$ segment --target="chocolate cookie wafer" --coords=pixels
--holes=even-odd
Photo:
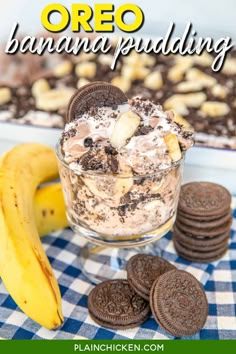
[[[114,280],[105,281],[97,285],[90,293],[88,299],[88,307],[89,313],[95,322],[104,327],[112,329],[123,329],[132,328],[138,326],[148,319],[150,312],[149,303],[146,301],[136,293],[129,284],[127,280],[119,279]]]
[[[232,211],[230,207],[229,208],[224,214],[220,215],[216,215],[211,216],[207,215],[207,216],[202,215],[200,216],[187,214],[186,212],[182,212],[182,211],[178,209],[177,214],[178,219],[186,219],[191,220],[202,223],[214,221],[218,220],[226,216],[227,215],[232,214]]]
[[[207,182],[194,182],[183,185],[181,189],[179,202],[178,209],[188,215],[204,216],[204,218],[208,216],[212,216],[219,217],[224,214],[229,210],[231,202],[231,196],[227,189],[222,186],[218,184]]]
[[[150,294],[150,304],[153,315],[157,322],[164,330],[177,337],[188,336],[195,334],[203,327],[206,321],[208,313],[208,302],[203,287],[193,275],[181,270],[172,270],[162,275],[153,283]]]
[[[110,107],[119,105],[125,103],[127,99],[126,95],[117,87],[105,82],[94,82],[88,84],[84,86],[75,93],[72,97],[70,101],[68,106],[66,122],[70,122],[82,115],[86,112],[88,112],[91,107],[99,107],[110,106]]]
[[[222,246],[223,245],[224,246],[227,241],[228,241],[230,236],[230,232],[228,231],[222,234],[217,236],[218,237],[210,238],[206,237],[202,238],[193,237],[180,231],[177,227],[176,225],[175,225],[173,233],[173,240],[175,240],[179,242],[179,243],[192,250],[198,250],[209,251],[214,250]]]
[[[200,237],[215,237],[218,235],[228,231],[229,230],[232,223],[232,218],[231,216],[231,219],[222,225],[209,228],[195,228],[194,226],[186,225],[185,224],[180,222],[178,218],[176,221],[176,225],[182,232],[187,233],[193,236]]]
[[[215,261],[223,257],[226,252],[228,249],[228,242],[223,243],[220,247],[212,251],[207,251],[203,252],[203,250],[199,251],[187,248],[174,239],[174,246],[178,254],[182,257],[193,262],[208,263]]]
[[[149,300],[151,285],[152,287],[153,282],[163,274],[171,270],[175,269],[177,268],[164,259],[157,256],[141,254],[137,254],[129,259],[126,266],[127,273],[127,277],[130,285],[135,291],[137,293],[146,300]]]
[[[193,218],[188,217],[186,213],[182,215],[183,214],[178,213],[177,220],[178,218],[178,222],[187,226],[193,227],[199,229],[210,229],[222,226],[223,225],[231,220],[232,222],[232,212],[230,209],[226,214],[219,217],[215,219],[215,218],[211,220],[210,221],[208,216],[205,220],[203,216],[201,219],[197,220]]]

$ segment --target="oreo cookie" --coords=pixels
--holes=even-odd
[[[107,106],[111,107],[115,107],[124,103],[127,102],[127,98],[125,94],[117,87],[105,82],[94,82],[83,86],[81,89],[77,90],[75,94],[72,97],[68,105],[66,120],[66,123],[68,123],[76,119],[77,119],[85,113],[88,112],[91,107],[103,107]]]
[[[90,293],[88,299],[88,307],[89,313],[95,322],[104,327],[112,329],[126,329],[138,326],[150,317],[150,310],[149,303],[137,294],[129,284],[127,280],[119,279],[115,280],[111,280],[105,281],[97,285]]]
[[[178,213],[177,220],[178,218],[179,223],[199,229],[210,229],[214,228],[219,227],[232,220],[232,213],[230,209],[226,214],[221,216],[222,217],[215,218],[215,217],[211,220],[209,220],[209,217],[205,219],[202,216],[199,220],[192,218],[189,217],[185,214]]]
[[[193,220],[194,222],[198,222],[202,223],[215,221],[218,220],[223,217],[227,214],[232,214],[232,211],[230,207],[229,207],[227,211],[223,214],[209,216],[208,214],[207,216],[201,215],[200,216],[194,215],[190,215],[185,212],[182,212],[179,208],[177,211],[177,215],[178,219],[184,219]]]
[[[193,275],[182,270],[172,270],[162,275],[153,283],[150,294],[150,304],[153,316],[161,327],[172,335],[178,337],[189,336],[198,332],[204,325],[206,321],[208,313],[208,302],[203,287]]]
[[[232,223],[232,218],[231,216],[230,220],[223,224],[224,225],[208,228],[195,228],[194,226],[186,225],[185,224],[180,222],[178,218],[177,217],[176,223],[176,227],[177,225],[178,229],[185,233],[198,237],[198,238],[202,237],[216,237],[216,236],[226,232],[229,230]]]
[[[230,232],[228,231],[222,234],[221,234],[214,238],[210,238],[206,237],[201,238],[193,237],[189,235],[182,232],[175,225],[173,233],[173,240],[175,240],[189,249],[198,251],[200,250],[207,251],[214,250],[218,248],[223,245],[224,246],[226,242],[228,242],[230,236]]]
[[[135,291],[137,293],[143,298],[148,301],[149,300],[151,285],[152,287],[153,282],[163,274],[171,270],[175,269],[177,268],[164,259],[157,256],[141,254],[137,254],[130,258],[126,265],[127,275],[128,280],[130,285]]]
[[[215,249],[212,251],[206,251],[204,252],[203,250],[199,251],[193,249],[187,248],[180,243],[174,239],[174,246],[178,254],[182,257],[190,261],[205,263],[208,263],[213,262],[223,257],[226,252],[227,252],[228,248],[228,242],[226,242],[220,245],[219,248]]]
[[[207,182],[193,182],[184,185],[181,189],[179,202],[178,209],[184,213],[188,215],[204,216],[204,218],[208,216],[215,216],[215,217],[223,215],[229,210],[231,202],[231,196],[227,189],[222,186],[218,184]]]

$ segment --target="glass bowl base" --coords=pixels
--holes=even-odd
[[[158,247],[154,247],[154,243],[150,243],[144,246],[139,246],[131,248],[106,247],[94,244],[95,243],[88,242],[81,248],[81,252],[79,256],[79,260],[80,266],[82,272],[92,283],[97,284],[103,281],[113,279],[127,279],[126,270],[126,263],[133,255],[138,254],[147,254],[160,255],[160,250],[158,253]]]
[[[72,228],[79,237],[83,237],[85,243],[80,252],[79,257],[79,262],[82,273],[93,283],[97,284],[105,280],[119,278],[126,278],[126,271],[125,269],[127,261],[135,254],[147,254],[160,255],[160,252],[157,246],[157,241],[172,229],[173,224],[175,220],[175,214],[163,225],[157,229],[152,231],[147,234],[139,235],[132,235],[132,238],[127,239],[121,236],[115,240],[115,237],[109,239],[106,234],[106,238],[92,231],[74,223],[69,219]]]

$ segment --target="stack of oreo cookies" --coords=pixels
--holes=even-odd
[[[228,249],[228,243],[230,235],[230,229],[232,221],[231,202],[231,195],[225,188],[217,184],[206,182],[194,182],[183,185],[181,189],[176,222],[174,227],[173,238],[175,249],[180,256],[188,260],[198,262],[212,262],[222,257]]]

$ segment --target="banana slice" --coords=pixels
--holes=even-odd
[[[102,181],[100,177],[98,179],[90,177],[81,177],[84,183],[95,196],[100,198],[104,200],[108,199],[113,200],[115,204],[119,203],[121,197],[127,193],[131,188],[133,185],[133,179],[132,177],[124,178],[112,177],[111,176],[112,180],[110,180],[106,178]]]
[[[66,76],[66,75],[70,74],[73,68],[72,63],[68,60],[66,60],[60,63],[55,67],[53,71],[55,76],[59,78],[62,77]]]
[[[127,78],[123,76],[117,76],[115,77],[111,80],[111,84],[118,87],[119,88],[124,92],[126,92],[130,89],[131,85],[131,81]]]
[[[77,88],[79,89],[85,85],[91,82],[85,78],[80,78],[77,83]]]
[[[169,133],[171,134],[167,134],[164,138],[166,144],[169,152],[169,154],[173,162],[180,160],[182,156],[181,151],[180,149],[178,140],[175,134]]]
[[[153,90],[157,90],[161,88],[163,85],[163,81],[161,73],[158,71],[154,71],[147,76],[144,81],[144,86],[148,88]]]
[[[136,114],[130,110],[129,111],[121,114],[118,119],[114,127],[110,138],[110,142],[113,147],[118,149],[126,145],[127,140],[133,136],[138,127],[140,123],[140,117]]]
[[[184,129],[193,131],[194,130],[190,123],[179,114],[175,112],[174,113],[174,121],[182,125]]]
[[[162,202],[159,200],[154,200],[150,202],[149,202],[144,205],[144,209],[151,212],[154,211],[158,208],[158,211],[160,207],[163,206],[163,202]]]
[[[163,186],[165,178],[163,178],[158,182],[152,182],[150,186],[150,192],[152,193],[156,193],[160,192],[162,186]]]
[[[115,182],[114,189],[114,195],[116,199],[119,199],[127,193],[128,193],[131,188],[133,185],[133,179],[132,177],[128,177],[126,178],[117,178]]]
[[[42,78],[43,79],[40,79],[36,80],[32,86],[32,93],[34,97],[37,97],[46,92],[50,90],[50,88],[49,84],[47,80]]]
[[[53,89],[45,92],[36,97],[36,107],[39,109],[51,111],[55,111],[62,108],[65,108],[74,92],[74,89],[64,88],[62,89]]]
[[[11,100],[11,93],[10,89],[6,87],[2,87],[1,89],[0,87],[0,105],[3,105],[7,103]]]

